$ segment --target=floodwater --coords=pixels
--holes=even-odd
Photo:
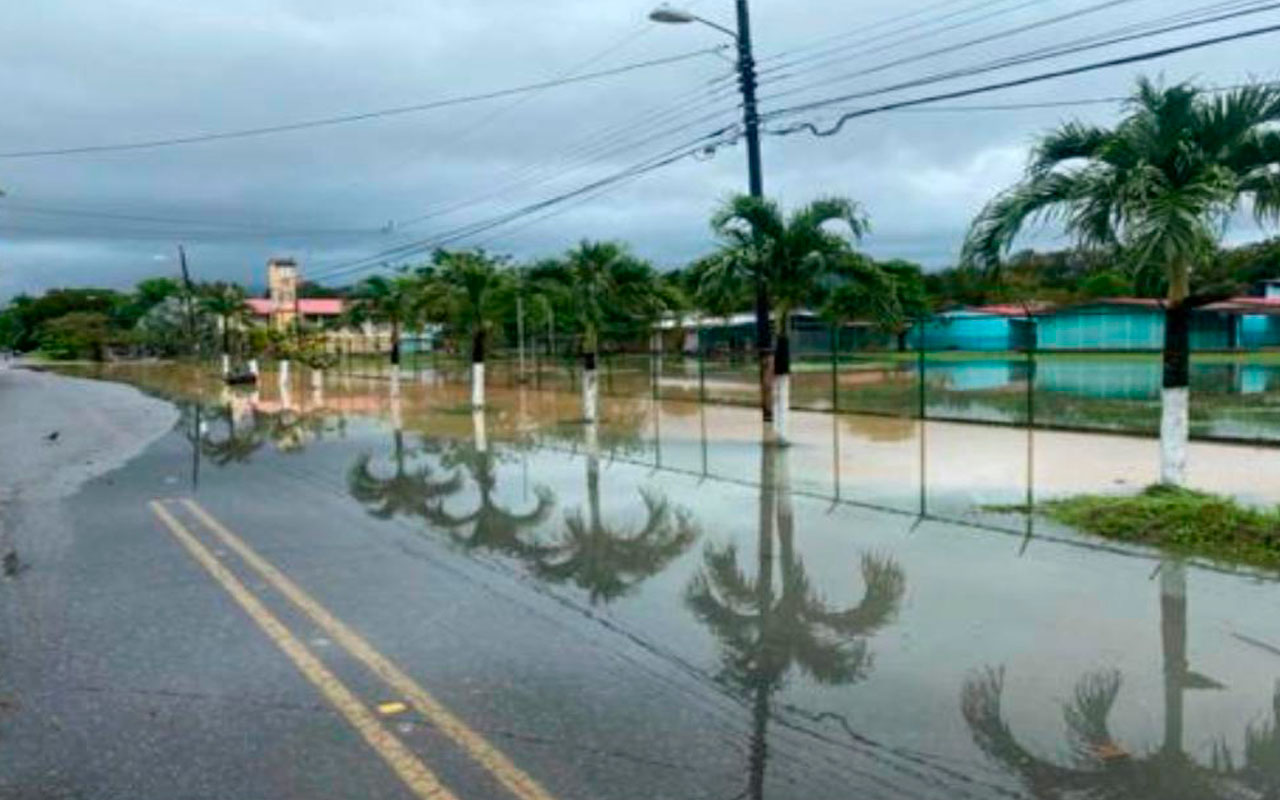
[[[266,374],[259,392],[231,390],[168,367],[124,367],[105,374],[172,397],[184,409],[181,429],[192,443],[192,483],[250,481],[283,475],[322,485],[363,511],[369,526],[446,544],[453,553],[584,612],[620,652],[638,647],[691,688],[682,702],[714,723],[730,763],[711,766],[749,798],[879,797],[926,798],[1044,797],[1263,798],[1280,791],[1280,648],[1273,578],[1214,564],[1180,563],[1145,549],[1118,547],[1037,520],[981,511],[982,505],[1021,503],[1068,492],[1135,488],[1153,480],[1158,450],[1150,439],[797,411],[792,447],[763,447],[753,410],[637,397],[604,399],[600,424],[582,424],[573,393],[495,386],[484,414],[466,409],[467,388],[426,373],[395,382],[335,376],[315,385],[300,375],[286,388]],[[1259,501],[1280,502],[1280,465],[1273,449],[1200,442],[1191,452],[1195,484]],[[631,701],[662,720],[664,711],[638,691]]]

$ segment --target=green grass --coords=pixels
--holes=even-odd
[[[1083,495],[1044,503],[1038,509],[1047,517],[1108,539],[1152,545],[1174,553],[1280,569],[1280,508],[1257,508],[1246,506],[1230,498],[1188,489],[1153,485],[1136,496]]]

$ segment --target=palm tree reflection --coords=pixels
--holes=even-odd
[[[475,509],[459,515],[445,508],[444,501],[447,495],[442,494],[424,508],[423,515],[428,522],[449,532],[454,539],[469,549],[478,548],[493,550],[519,557],[531,557],[535,547],[524,541],[524,533],[545,522],[556,504],[554,494],[545,486],[535,486],[533,506],[520,512],[506,507],[497,500],[498,466],[501,456],[499,451],[488,443],[486,418],[483,411],[477,409],[473,414],[473,437],[471,441],[458,440],[436,445],[442,450],[440,464],[455,471],[465,469],[478,489],[479,498]]]
[[[1195,761],[1184,751],[1184,703],[1186,691],[1223,688],[1218,682],[1190,670],[1187,660],[1185,571],[1181,563],[1165,562],[1161,575],[1161,616],[1165,718],[1163,741],[1159,747],[1136,753],[1114,739],[1109,729],[1109,716],[1123,684],[1121,673],[1111,669],[1083,675],[1062,710],[1071,753],[1067,763],[1058,763],[1033,753],[1017,740],[1003,714],[1004,669],[988,669],[966,682],[961,699],[962,712],[974,741],[986,755],[1022,782],[1031,795],[1037,798],[1155,798],[1166,800],[1212,800],[1216,798],[1280,798],[1280,684],[1273,697],[1269,721],[1246,728],[1243,761],[1238,766],[1224,742],[1215,746],[1207,765]]]
[[[867,677],[874,663],[867,639],[896,618],[905,588],[905,575],[893,560],[865,554],[860,564],[865,593],[857,606],[832,608],[811,584],[804,563],[796,552],[787,449],[767,445],[762,456],[757,570],[752,578],[739,566],[736,546],[707,547],[703,571],[687,586],[685,600],[694,615],[712,631],[721,647],[721,666],[717,679],[752,706],[753,718],[747,795],[754,800],[763,797],[767,749],[767,733],[773,695],[780,690],[793,666],[821,685],[853,684]],[[778,558],[774,566],[775,522]]]
[[[364,506],[372,516],[381,519],[388,519],[398,516],[424,516],[430,503],[434,500],[453,494],[461,488],[462,478],[455,470],[442,480],[434,479],[434,472],[429,465],[420,463],[413,468],[407,467],[403,429],[394,428],[392,459],[395,471],[389,476],[380,476],[375,468],[372,453],[363,453],[348,471],[348,487],[350,495]]]
[[[639,491],[645,508],[644,522],[634,529],[607,522],[601,504],[599,431],[596,422],[584,426],[586,458],[586,514],[579,508],[566,513],[564,529],[549,542],[539,545],[532,559],[533,572],[542,579],[557,583],[571,583],[586,591],[592,604],[610,602],[624,596],[645,580],[659,572],[688,549],[700,533],[688,509],[673,507],[669,501],[655,490],[646,488]]]

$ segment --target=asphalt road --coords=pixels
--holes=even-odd
[[[708,798],[1020,798],[1087,785],[1119,796],[1198,797],[1201,786],[1232,786],[1232,797],[1260,797],[1250,782],[1273,785],[1280,739],[1269,713],[1276,676],[1273,583],[1214,569],[1182,568],[1148,552],[1105,548],[1063,533],[988,530],[822,498],[821,447],[763,451],[736,425],[719,430],[710,446],[686,408],[660,421],[611,403],[600,431],[555,422],[567,413],[555,396],[498,397],[486,418],[460,413],[428,387],[389,398],[385,384],[351,384],[317,398],[230,398],[217,419],[186,412],[174,428],[172,408],[114,385],[108,395],[118,436],[63,463],[44,452],[46,494],[28,483],[4,516],[23,568],[0,584],[0,798]],[[1063,759],[1063,701],[1114,674],[1125,682],[1114,724],[1118,741]],[[57,412],[72,436],[96,388],[41,375],[42,417],[25,435],[38,437]],[[1214,772],[1204,742],[1224,742],[1242,767]],[[540,415],[549,434],[532,443],[512,432]]]

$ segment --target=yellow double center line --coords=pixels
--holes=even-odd
[[[222,543],[309,618],[333,640],[364,665],[520,800],[555,800],[539,784],[341,620],[337,618],[194,501],[182,499],[181,504]],[[294,663],[301,672],[350,723],[418,797],[436,800],[454,800],[455,796],[438,780],[437,776],[375,717],[373,713],[294,636],[161,502],[153,501],[149,506],[173,535]]]

